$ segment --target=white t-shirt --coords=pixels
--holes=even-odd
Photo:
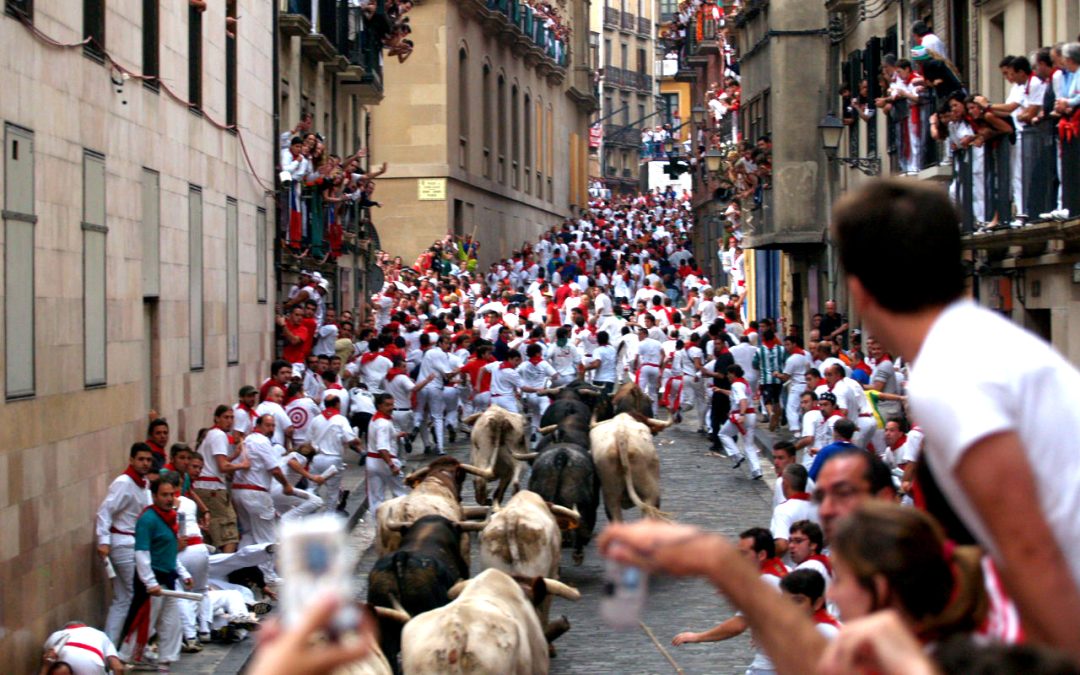
[[[335,344],[338,334],[338,329],[336,325],[332,324],[324,324],[316,331],[316,341],[312,351],[317,355],[321,355],[332,356],[335,352]]]
[[[556,372],[550,363],[541,359],[535,363],[528,360],[523,361],[517,369],[520,375],[521,381],[524,386],[532,388],[541,388],[545,387],[549,379],[556,376]]]
[[[599,361],[600,365],[596,370],[594,376],[594,381],[601,382],[608,382],[615,383],[617,376],[616,365],[617,357],[617,353],[615,348],[609,344],[598,347],[593,353],[593,363]]]
[[[62,629],[51,634],[44,644],[44,649],[56,649],[58,661],[68,662],[74,675],[99,675],[105,673],[106,660],[110,657],[118,657],[117,649],[103,631],[87,626],[80,626]],[[85,645],[91,649],[75,645]]]
[[[312,420],[321,413],[320,407],[310,397],[302,396],[290,402],[285,408],[285,413],[288,418],[293,429],[293,440],[295,446],[309,441],[309,430]]]
[[[269,490],[272,480],[271,471],[279,466],[281,458],[278,452],[274,450],[269,439],[263,434],[256,432],[247,436],[243,441],[247,458],[250,463],[250,468],[234,472],[234,484],[245,484],[254,485]]]
[[[324,415],[320,414],[312,423],[310,432],[312,442],[320,453],[340,458],[344,457],[344,448],[358,438],[344,416],[337,414],[328,421]]]
[[[260,416],[269,414],[274,417],[275,425],[275,429],[270,441],[276,445],[284,446],[286,438],[286,431],[291,425],[291,421],[284,408],[279,404],[269,401],[264,401],[256,407],[256,414]]]
[[[389,370],[393,364],[391,360],[380,354],[369,360],[361,359],[361,373],[364,383],[370,391],[377,393],[383,392],[385,384],[384,380]]]
[[[207,433],[198,449],[204,461],[204,466],[200,477],[195,480],[196,486],[202,489],[225,489],[225,476],[219,471],[215,456],[219,455],[229,457],[234,450],[227,434],[217,427],[213,427]]]
[[[926,436],[924,451],[943,494],[963,522],[982,544],[995,553],[997,549],[987,527],[956,480],[953,472],[972,444],[998,433],[1012,431],[1019,435],[1037,486],[1036,496],[1045,519],[1070,566],[1074,582],[1080,585],[1080,489],[1080,408],[1072,398],[1080,389],[1080,373],[1048,344],[1004,318],[965,299],[950,304],[931,326],[912,368],[908,390],[913,412]],[[1023,354],[1021,368],[995,368],[1002,354]]]
[[[804,351],[803,353],[790,353],[783,366],[782,372],[790,377],[789,381],[791,390],[798,391],[804,390],[806,386],[806,373],[809,368],[810,363]]]
[[[661,362],[663,349],[661,343],[650,337],[643,340],[639,341],[637,348],[639,363],[639,367],[647,365],[659,366]]]
[[[790,528],[793,523],[802,520],[808,520],[818,523],[818,514],[816,506],[809,499],[787,499],[775,508],[773,512],[770,527],[774,539],[788,539],[790,535]],[[785,564],[791,561],[785,558]]]

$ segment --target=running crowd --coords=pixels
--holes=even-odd
[[[369,510],[405,491],[403,477],[409,453],[443,454],[471,413],[494,405],[525,415],[534,441],[551,389],[581,379],[607,391],[632,380],[672,416],[712,439],[712,447],[755,480],[763,477],[754,435],[759,425],[779,433],[771,456],[778,477],[771,526],[745,530],[734,545],[721,537],[691,536],[693,527],[652,522],[610,527],[600,541],[604,554],[669,574],[708,576],[742,612],[712,629],[676,635],[674,644],[728,639],[751,628],[759,651],[750,672],[792,671],[785,650],[820,653],[824,638],[846,645],[836,617],[856,622],[850,635],[864,634],[910,656],[959,633],[1012,645],[1030,632],[1045,641],[1063,630],[1028,612],[1032,590],[1010,599],[1016,583],[1008,543],[994,559],[987,555],[986,528],[946,474],[931,474],[921,460],[923,430],[910,424],[916,417],[934,431],[949,417],[950,399],[909,410],[906,391],[918,376],[874,339],[863,340],[831,302],[802,337],[780,334],[773,320],[745,321],[745,272],[736,219],[730,248],[720,251],[726,285],[712,285],[692,254],[690,197],[669,192],[594,200],[585,211],[481,272],[476,263],[480,244],[469,237],[448,237],[428,248],[412,266],[385,259],[386,285],[370,299],[370,321],[357,328],[351,314],[328,307],[329,283],[316,273],[303,274],[277,317],[283,348],[264,383],[241,388],[236,404],[221,404],[194,447],[170,443],[168,422],[152,414],[146,441],[131,446],[129,468],[113,482],[97,516],[97,543],[112,576],[113,598],[104,632],[74,624],[51,636],[46,659],[121,659],[165,672],[182,650],[195,652],[209,639],[241,639],[275,597],[274,546],[278,521],[342,507],[345,461],[358,458],[365,467]],[[893,303],[846,249],[842,263],[882,304],[860,305],[866,324],[910,359],[915,354],[890,319]],[[900,307],[908,312],[923,292],[941,297],[957,290],[951,277],[915,286]],[[1062,532],[1073,526],[1054,517],[1045,527],[1048,551],[1067,550]],[[907,197],[934,222],[939,202],[916,191]],[[759,593],[758,574],[798,602]],[[1064,459],[1070,474],[1055,489],[1074,494],[1073,458]],[[976,434],[958,419],[954,444]],[[942,257],[959,251],[959,238],[940,243]],[[951,297],[948,312],[980,312]],[[1009,499],[1028,500],[1035,492],[1020,490]],[[875,195],[882,209],[897,195]],[[947,235],[920,231],[912,241]],[[967,647],[952,657],[976,659]],[[891,212],[867,215],[888,223]],[[156,653],[146,646],[156,629]],[[1048,558],[1049,576],[1061,561]]]

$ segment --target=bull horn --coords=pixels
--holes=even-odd
[[[395,532],[400,532],[409,526],[409,523],[402,521],[388,521],[382,526],[389,530]]]
[[[575,507],[574,509],[569,509],[563,506],[556,504],[548,504],[549,509],[554,516],[560,516],[571,519],[576,522],[580,522],[580,514]]]
[[[554,424],[542,427],[537,430],[539,434],[544,435],[554,432],[558,428],[558,424]]]
[[[517,452],[511,454],[515,460],[522,461],[532,461],[539,456],[540,452],[524,453],[515,453]]]
[[[603,423],[599,421],[594,421],[596,422],[590,422],[589,429],[591,430]]]
[[[482,531],[488,523],[488,521],[468,521],[459,521],[456,523],[463,532],[476,531]]]
[[[467,519],[480,518],[485,517],[490,513],[491,508],[487,506],[462,506],[462,515]]]
[[[462,423],[469,425],[471,425],[482,416],[483,412],[479,413],[475,413],[461,420]]]
[[[490,480],[495,477],[494,469],[490,468],[485,470],[472,465],[462,463],[460,466],[466,472],[481,478]]]
[[[377,617],[397,621],[403,624],[408,622],[412,617],[406,612],[396,609],[392,609],[379,606],[373,606],[372,609],[374,613]]]
[[[664,429],[672,426],[675,422],[674,418],[667,420],[662,420],[651,418],[646,418],[646,424],[651,428],[655,428]]]
[[[543,579],[548,594],[557,596],[566,599],[575,601],[580,599],[581,595],[579,591],[559,581],[548,578]]]
[[[586,388],[582,388],[577,391],[579,396],[585,396],[592,397],[599,396],[601,392],[597,390],[588,389]]]
[[[452,600],[456,599],[465,588],[470,581],[467,579],[462,579],[453,585],[450,589],[447,594],[449,599]]]

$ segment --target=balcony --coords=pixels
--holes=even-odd
[[[638,148],[641,144],[641,127],[628,127],[618,124],[604,124],[604,142],[609,145]]]
[[[636,16],[626,11],[621,12],[621,22],[620,26],[623,31],[630,32],[634,32],[636,28]]]
[[[555,36],[554,32],[547,28],[543,19],[537,16],[532,8],[519,0],[460,0],[457,7],[463,15],[472,17],[482,24],[486,33],[496,38],[511,49],[515,56],[522,59],[529,67],[533,67],[552,84],[560,84],[564,81],[569,60],[568,46],[565,41]]]
[[[620,25],[620,10],[610,7],[604,7],[604,15],[603,22],[605,27],[613,29],[618,29]]]
[[[639,17],[637,19],[637,31],[639,35],[647,38],[651,36],[653,25],[651,20],[646,17]]]
[[[717,20],[705,17],[704,13],[700,11],[696,19],[692,24],[692,29],[688,26],[688,40],[690,44],[690,56],[692,61],[707,62],[709,56],[717,56],[721,54],[721,40],[718,32],[719,24]]]
[[[382,98],[382,69],[381,56],[383,38],[389,29],[389,22],[385,9],[385,0],[377,0],[375,14],[370,18],[365,17],[359,7],[352,7],[349,0],[322,0],[316,3],[311,0],[285,0],[283,10],[279,17],[279,29],[285,37],[300,36],[303,55],[314,61],[326,63],[330,71],[338,73],[339,81],[346,94],[358,95],[364,103],[375,103]]]
[[[627,70],[609,65],[604,68],[604,81],[606,86],[636,90],[642,92],[648,93],[652,91],[652,77],[645,73],[640,73],[635,71]]]

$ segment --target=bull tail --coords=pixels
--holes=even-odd
[[[626,431],[618,430],[615,439],[619,463],[619,470],[622,474],[627,492],[633,504],[639,508],[645,517],[664,520],[670,519],[668,514],[642,500],[637,493],[632,479],[627,442]]]

